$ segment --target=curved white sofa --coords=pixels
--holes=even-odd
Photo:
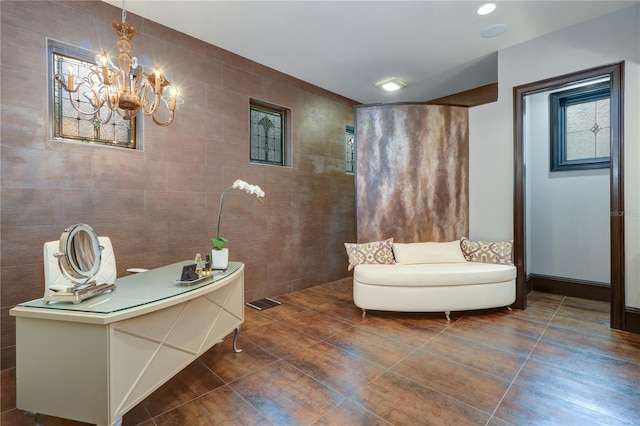
[[[362,309],[364,317],[367,310],[414,312],[435,312],[444,311],[448,321],[451,311],[459,311],[503,307],[507,307],[515,302],[515,288],[516,268],[511,264],[500,264],[472,262],[466,260],[460,247],[460,241],[442,243],[425,243],[393,244],[394,264],[384,264],[372,263],[356,265],[354,269],[353,294],[355,305]]]

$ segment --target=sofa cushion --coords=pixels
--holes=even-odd
[[[393,243],[393,251],[396,262],[402,264],[418,264],[441,263],[466,262],[462,252],[459,240],[448,242],[433,242],[411,243]]]
[[[407,287],[449,286],[483,284],[512,281],[516,276],[516,266],[468,262],[459,263],[419,264],[402,264],[386,265],[362,264],[357,266],[354,271],[354,281],[362,284],[388,286]]]
[[[344,243],[348,255],[349,261],[348,270],[352,270],[356,265],[363,264],[391,264],[395,263],[392,248],[393,238],[385,240],[359,244],[349,243]]]
[[[500,242],[473,241],[466,238],[467,237],[462,237],[460,241],[460,246],[466,260],[470,262],[477,262],[498,264],[507,265],[513,265],[512,258],[513,240]]]

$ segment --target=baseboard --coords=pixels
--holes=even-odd
[[[593,300],[608,302],[610,301],[610,289],[608,285],[604,283],[586,281],[532,274],[531,274],[526,277],[527,286],[531,289],[538,291]],[[630,307],[625,307],[625,331],[637,334],[640,334],[640,308]]]
[[[606,302],[610,302],[610,288],[609,284],[597,282],[567,278],[557,277],[535,274],[531,274],[527,276],[527,284],[532,290],[586,299]]]
[[[627,332],[633,333],[640,334],[640,309],[632,307],[626,307],[625,312],[625,328]]]

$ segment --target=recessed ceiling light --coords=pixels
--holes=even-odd
[[[496,5],[493,3],[488,3],[486,4],[485,4],[479,8],[478,7],[477,13],[480,15],[486,15],[491,13],[496,9]]]
[[[396,91],[406,87],[407,84],[400,80],[394,77],[389,79],[384,80],[375,84],[375,86],[382,90],[390,92]]]
[[[487,38],[491,38],[499,36],[506,32],[507,28],[507,25],[503,24],[498,24],[489,27],[485,29],[482,33],[482,37]]]

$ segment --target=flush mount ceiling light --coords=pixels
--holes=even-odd
[[[140,110],[144,115],[151,116],[155,124],[166,127],[173,122],[175,110],[185,101],[178,96],[178,91],[162,73],[157,65],[152,73],[137,72],[138,60],[130,55],[132,51],[131,38],[138,33],[137,27],[125,22],[126,12],[123,0],[122,21],[112,21],[111,26],[120,37],[117,46],[120,52],[118,58],[118,68],[113,64],[105,51],[96,56],[96,65],[92,65],[87,75],[74,75],[71,66],[67,75],[56,74],[54,77],[68,94],[71,105],[82,114],[93,116],[95,120],[103,124],[109,121],[114,111],[125,120],[132,120]],[[155,117],[161,106],[162,100],[167,108],[167,121],[160,121]],[[88,101],[83,100],[82,104],[90,106],[90,110],[80,110],[80,95],[84,96]]]
[[[376,87],[380,89],[389,92],[393,92],[405,88],[407,84],[400,80],[394,77],[389,79],[384,80],[375,84]]]
[[[507,25],[503,24],[498,24],[489,27],[485,29],[482,33],[482,37],[487,38],[491,38],[499,36],[505,33],[507,29]]]
[[[479,8],[478,7],[477,14],[480,15],[486,15],[491,13],[496,9],[496,5],[493,3],[488,3],[486,4],[485,4]]]

